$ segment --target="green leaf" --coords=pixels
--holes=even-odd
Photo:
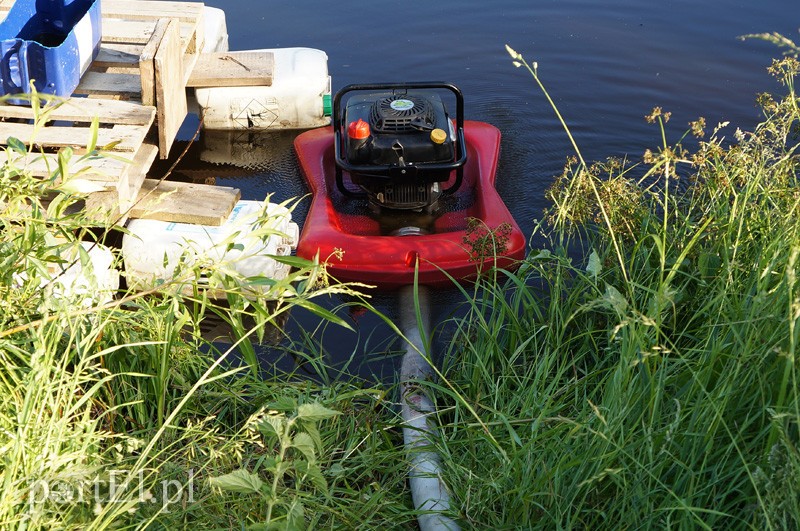
[[[292,441],[291,446],[301,452],[309,462],[313,463],[316,459],[314,444],[314,442],[309,434],[303,432],[296,434]]]
[[[621,317],[625,315],[628,307],[628,302],[622,294],[614,287],[606,283],[606,290],[602,298],[605,304],[615,311]]]
[[[243,469],[240,469],[224,475],[210,478],[209,482],[211,486],[220,488],[227,491],[242,493],[260,493],[264,483],[258,476]]]
[[[301,460],[296,460],[294,463],[297,470],[300,475],[311,481],[312,485],[318,490],[322,492],[326,495],[328,494],[328,483],[319,467],[316,463],[311,463]]]
[[[295,304],[304,308],[319,317],[327,321],[331,322],[349,330],[353,330],[350,324],[342,318],[331,312],[307,300],[301,299],[296,299]]]
[[[105,190],[107,188],[104,184],[88,180],[87,179],[73,178],[65,181],[55,189],[68,193],[79,195],[84,194],[88,194]],[[62,172],[67,171],[66,168],[62,168],[59,164]],[[62,175],[66,175],[63,172]]]
[[[263,276],[255,276],[251,277],[247,277],[247,281],[249,285],[256,286],[273,286],[277,284],[277,282],[275,279]]]
[[[344,467],[338,462],[332,464],[327,470],[327,474],[332,477],[340,477],[345,475],[346,471]]]
[[[73,155],[73,149],[67,146],[59,149],[57,154],[58,164],[59,171],[62,179],[68,179],[69,175],[69,162]]]
[[[264,456],[257,461],[257,469],[260,473],[264,474],[273,475],[277,473],[279,461],[277,457]]]
[[[311,268],[316,266],[315,262],[302,258],[295,256],[288,256],[270,255],[275,261],[284,264],[294,267],[298,269],[302,269]]]
[[[587,264],[586,271],[592,275],[595,281],[602,270],[602,264],[600,259],[597,253],[593,250],[589,257],[588,266]]]
[[[277,398],[273,401],[268,404],[268,409],[286,412],[287,411],[293,411],[297,409],[297,402],[293,398],[286,396],[282,396]]]
[[[99,120],[96,115],[92,120],[90,128],[90,139],[86,150],[89,154],[95,151],[98,137],[99,125]]]
[[[287,531],[300,531],[305,529],[304,506],[295,498],[287,508],[287,518],[286,527]]]
[[[27,154],[27,148],[25,144],[16,137],[8,137],[6,143],[8,147],[22,155]]]
[[[110,151],[114,149],[118,145],[121,143],[121,140],[116,140],[111,142],[100,147],[99,150],[104,151]]]
[[[310,421],[303,423],[303,428],[307,434],[311,437],[316,447],[319,451],[323,451],[323,445],[320,433],[316,426],[314,422]]]
[[[303,404],[298,407],[297,417],[304,420],[315,421],[323,420],[340,414],[340,412],[330,409],[318,403],[306,403],[308,404]]]
[[[279,438],[283,432],[286,420],[284,415],[270,415],[265,416],[258,424],[257,427],[260,433],[266,437],[270,437],[275,436]]]

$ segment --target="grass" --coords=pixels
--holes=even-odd
[[[338,326],[348,326],[345,320],[316,304],[315,300],[335,295],[358,296],[353,287],[329,283],[322,264],[284,257],[295,269],[284,281],[238,277],[229,263],[210,265],[183,263],[174,281],[145,292],[102,292],[84,242],[109,237],[109,228],[75,208],[81,201],[80,176],[69,177],[63,167],[44,180],[32,176],[21,162],[32,148],[12,138],[5,153],[8,160],[0,177],[0,361],[0,529],[185,528],[191,520],[203,522],[202,528],[228,529],[260,524],[296,528],[303,522],[286,518],[302,506],[317,525],[350,527],[367,522],[377,526],[414,521],[404,485],[405,471],[395,452],[401,436],[385,392],[339,381],[324,387],[291,373],[263,379],[253,348],[294,307],[301,307]],[[238,470],[263,477],[271,487],[268,496],[230,495],[213,478],[223,478]],[[224,320],[233,331],[234,345],[221,346],[202,336],[205,315]],[[277,442],[253,430],[258,420],[275,412],[285,416],[292,427]],[[59,287],[67,269],[82,265],[89,286],[85,292]],[[224,299],[211,299],[205,290],[183,295],[180,286],[202,276]],[[278,295],[273,302],[243,296],[255,283]],[[295,417],[327,408],[343,414],[311,421]],[[43,121],[50,108],[34,96]],[[65,151],[59,158],[64,161],[73,155]]]
[[[449,337],[439,381],[426,382],[439,404],[440,438],[432,442],[443,457],[443,477],[452,492],[453,516],[467,529],[589,528],[593,529],[674,528],[794,529],[800,526],[800,399],[797,379],[800,306],[800,195],[797,190],[800,111],[794,85],[799,63],[790,54],[770,69],[787,86],[784,97],[760,97],[766,120],[751,133],[695,121],[679,139],[669,143],[666,112],[656,108],[649,117],[660,143],[633,166],[616,160],[587,164],[578,150],[547,193],[553,205],[534,235],[547,244],[531,252],[516,271],[496,271],[472,288],[462,288],[465,308],[441,327]],[[269,374],[258,367],[254,344],[298,305],[336,326],[348,326],[346,319],[315,304],[319,297],[346,295],[342,309],[370,305],[350,286],[330,285],[322,265],[289,259],[297,272],[273,288],[283,296],[272,304],[242,296],[247,285],[266,280],[238,278],[229,266],[184,266],[175,285],[203,276],[227,298],[218,302],[199,290],[184,296],[169,283],[149,292],[59,294],[54,282],[70,264],[88,264],[83,241],[103,240],[109,229],[94,225],[72,207],[80,197],[80,186],[63,186],[57,169],[51,179],[36,179],[13,161],[31,148],[12,140],[0,180],[0,529],[242,529],[415,529],[417,520],[406,485],[406,462],[394,389],[345,378],[327,366],[312,333],[283,346],[320,376],[313,382],[301,371]],[[234,344],[228,348],[203,337],[203,318],[210,315],[231,325]],[[535,65],[510,49],[514,62],[527,68],[547,96]]]
[[[459,332],[447,355],[445,373],[451,385],[438,388],[444,406],[441,448],[450,485],[461,504],[461,518],[474,528],[721,528],[792,529],[800,525],[800,399],[797,380],[798,298],[797,270],[800,253],[799,195],[797,189],[800,115],[792,82],[797,73],[798,61],[788,57],[771,68],[790,90],[781,101],[761,97],[767,120],[751,133],[735,132],[736,144],[725,144],[718,129],[691,154],[679,142],[650,152],[645,166],[627,167],[616,162],[587,166],[580,158],[571,162],[549,192],[554,206],[539,230],[552,244],[532,253],[516,273],[506,273],[505,283],[489,283],[471,301],[469,315],[456,323]],[[650,118],[663,134],[666,114],[657,109]],[[515,62],[524,60],[511,49]]]

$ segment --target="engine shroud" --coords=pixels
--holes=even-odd
[[[337,135],[336,142],[337,183],[341,191],[351,197],[366,197],[377,207],[400,210],[432,210],[442,193],[451,193],[460,183],[460,173],[466,158],[466,150],[463,143],[463,100],[459,91],[450,85],[438,84],[421,84],[349,86],[337,93],[334,103],[334,128]],[[454,121],[448,114],[442,96],[442,87],[456,93],[457,115]],[[341,174],[347,172],[352,183],[360,188],[361,192],[355,192],[349,187],[345,186]],[[442,183],[449,181],[454,170],[458,173],[456,183],[449,189],[443,189]],[[350,93],[345,108],[340,111],[343,93]]]

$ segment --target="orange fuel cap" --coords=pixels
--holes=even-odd
[[[443,129],[437,128],[431,131],[430,135],[431,141],[437,144],[443,144],[447,138],[447,133]]]
[[[368,123],[361,119],[350,123],[348,127],[348,134],[349,138],[356,139],[367,139],[370,135],[370,128]]]

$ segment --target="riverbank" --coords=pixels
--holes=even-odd
[[[696,121],[680,139],[665,138],[666,111],[655,110],[649,117],[660,143],[634,168],[614,161],[591,165],[572,160],[547,194],[554,205],[534,236],[547,244],[532,250],[516,274],[499,271],[480,286],[463,292],[467,316],[451,323],[456,332],[444,355],[443,380],[427,384],[437,400],[440,437],[433,444],[442,457],[454,518],[466,528],[795,527],[800,521],[800,399],[797,381],[798,260],[800,243],[796,74],[798,66],[790,57],[771,69],[787,88],[785,96],[760,98],[766,120],[752,132]],[[71,264],[88,264],[83,240],[106,242],[104,227],[86,228],[86,221],[68,207],[80,197],[64,186],[46,208],[39,200],[52,192],[49,182],[6,167],[0,178],[2,204],[0,270],[0,447],[3,451],[0,526],[32,529],[126,527],[229,529],[268,523],[284,528],[415,528],[416,518],[408,489],[396,390],[350,382],[314,384],[293,373],[265,380],[254,365],[253,343],[294,306],[306,307],[341,327],[349,321],[314,304],[330,294],[354,296],[358,287],[330,284],[321,265],[287,258],[297,271],[272,289],[281,296],[276,304],[260,304],[241,296],[242,279],[223,266],[201,271],[207,280],[229,294],[224,302],[168,290],[102,296],[93,270],[86,289],[69,292],[58,281]],[[203,337],[203,317],[214,314],[230,323],[240,357]],[[186,266],[183,279],[200,278],[201,269]]]

